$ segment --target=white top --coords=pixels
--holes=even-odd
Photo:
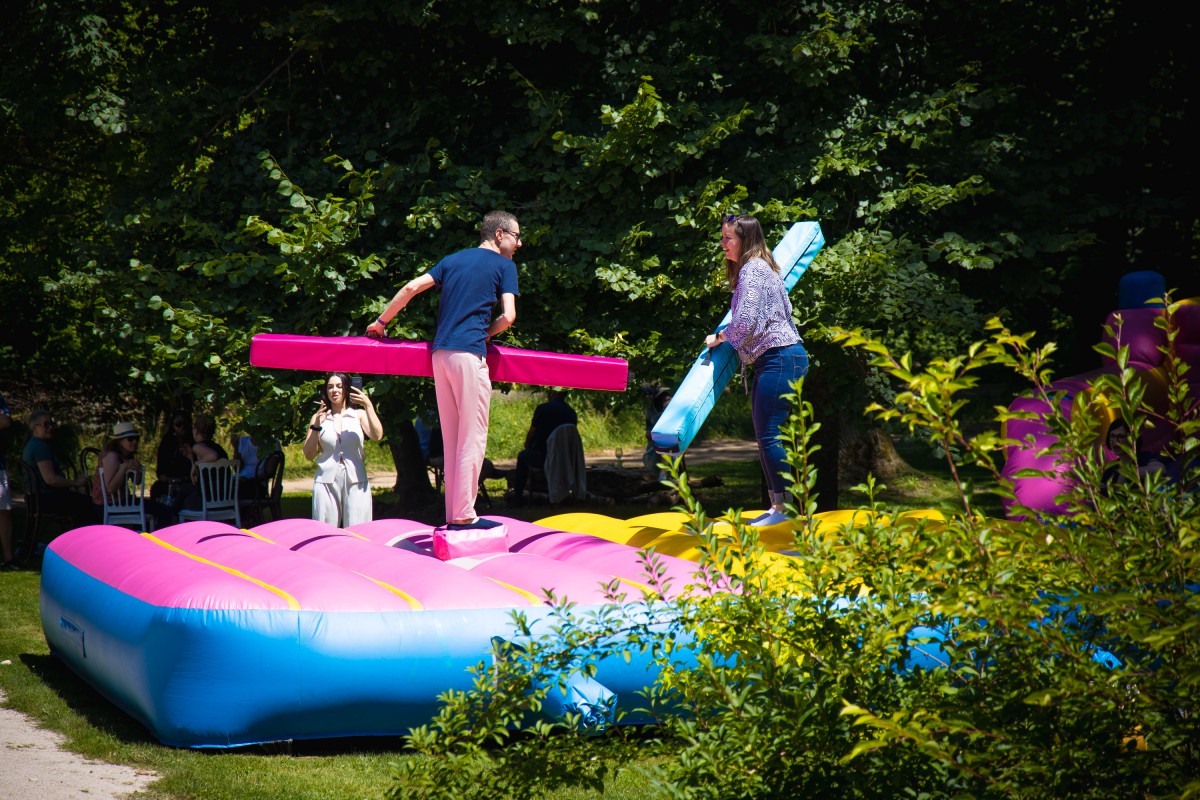
[[[368,479],[364,458],[364,434],[356,409],[347,408],[341,414],[328,416],[321,422],[320,449],[316,459],[317,470],[315,483],[333,483],[339,467],[344,465],[350,483],[365,483]]]

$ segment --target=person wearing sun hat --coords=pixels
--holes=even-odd
[[[102,452],[98,461],[95,478],[92,482],[92,500],[98,514],[103,518],[104,494],[117,495],[124,491],[128,475],[145,469],[136,456],[141,434],[132,422],[122,421],[114,424],[111,437]],[[150,500],[144,500],[145,511],[154,517],[157,528],[173,523],[173,513],[167,506]]]

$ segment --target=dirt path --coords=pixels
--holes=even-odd
[[[0,708],[0,797],[10,800],[117,800],[146,787],[156,777],[151,773],[126,766],[93,761],[60,748],[63,738],[60,734],[38,727],[32,719],[11,709]],[[6,699],[0,689],[0,704]]]
[[[686,452],[688,464],[701,464],[723,461],[734,461],[754,459],[759,456],[755,442],[735,439],[715,439],[695,443]],[[313,481],[312,477],[284,479],[284,492],[290,493],[311,492]],[[616,466],[617,460],[613,450],[587,454],[586,460],[589,465]],[[396,479],[396,472],[374,472],[369,474],[369,481],[371,486],[393,486]],[[640,469],[642,450],[623,452],[622,465],[630,469]],[[515,466],[515,458],[493,460],[499,469],[510,469]]]

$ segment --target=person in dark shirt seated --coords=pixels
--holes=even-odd
[[[1130,453],[1129,443],[1131,434],[1128,426],[1122,421],[1118,420],[1111,425],[1105,437],[1105,447],[1116,459],[1107,466],[1102,477],[1102,482],[1105,487],[1126,482],[1126,477],[1120,473],[1120,463],[1129,457]],[[1162,472],[1168,484],[1177,483],[1181,478],[1181,471],[1178,464],[1165,454],[1141,449],[1140,441],[1135,441],[1131,452],[1136,462],[1138,479],[1142,479],[1150,473]]]
[[[35,487],[24,487],[26,492],[36,492],[43,511],[67,514],[78,519],[81,524],[95,523],[99,519],[89,496],[76,490],[88,486],[88,475],[80,475],[73,479],[67,477],[62,468],[61,462],[51,446],[50,442],[55,426],[51,413],[43,408],[31,413],[28,422],[29,436],[22,453],[22,460],[31,467],[35,477]]]
[[[172,415],[170,423],[160,438],[156,454],[156,479],[149,491],[151,499],[170,504],[172,496],[190,481],[192,463],[187,454],[192,441],[192,421],[190,413],[179,411]]]
[[[552,431],[564,424],[578,425],[577,413],[567,403],[565,390],[558,388],[550,389],[548,400],[536,407],[525,441],[524,449],[518,454],[512,482],[512,493],[509,500],[515,505],[521,505],[531,469],[544,469],[547,452],[547,442]]]

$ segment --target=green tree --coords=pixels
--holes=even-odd
[[[5,310],[28,331],[43,332],[62,313],[76,322],[66,345],[34,334],[9,347],[33,370],[59,352],[71,363],[114,365],[119,352],[149,403],[178,399],[252,407],[277,426],[306,392],[302,375],[259,381],[239,378],[246,337],[254,331],[357,333],[384,296],[455,248],[472,245],[479,214],[499,205],[520,212],[529,240],[519,259],[522,293],[513,344],[628,357],[636,382],[678,378],[727,302],[714,241],[718,216],[733,210],[757,213],[776,236],[797,218],[819,218],[830,243],[797,292],[798,318],[817,358],[813,381],[828,383],[818,413],[853,420],[868,395],[888,392],[873,368],[826,344],[828,326],[859,327],[927,357],[953,352],[992,312],[1091,344],[1091,321],[1109,309],[1116,276],[1132,265],[1181,272],[1195,253],[1195,206],[1187,201],[1189,106],[1179,102],[1191,63],[1186,25],[1150,24],[1131,2],[965,6],[948,3],[701,3],[680,11],[642,2],[433,3],[419,4],[276,2],[154,8],[113,0],[81,7],[25,3],[2,37],[7,69],[0,90],[5,145],[21,157],[0,166],[5,274],[56,289],[50,303]],[[398,325],[397,336],[428,337],[435,304],[427,302]],[[408,403],[412,382],[378,382],[393,402]]]

